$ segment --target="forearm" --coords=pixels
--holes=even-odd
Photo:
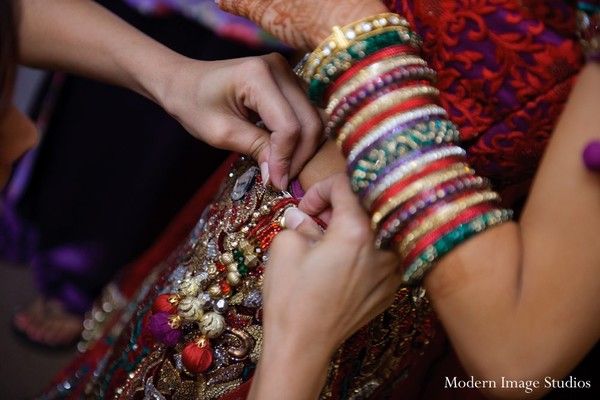
[[[20,62],[32,66],[67,71],[128,88],[158,102],[164,90],[165,79],[171,66],[184,58],[143,34],[94,2],[87,0],[20,0],[21,9],[20,32]]]
[[[600,334],[600,323],[596,317],[600,311],[600,304],[596,296],[600,289],[598,239],[600,235],[600,186],[597,174],[585,170],[580,154],[588,141],[598,138],[600,119],[597,107],[600,90],[600,65],[589,65],[582,72],[548,146],[519,225],[509,224],[482,234],[462,245],[441,261],[424,281],[437,312],[465,366],[473,373],[486,375],[515,374],[562,376],[570,371],[596,342]]]

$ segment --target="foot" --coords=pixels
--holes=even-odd
[[[58,301],[38,298],[25,310],[17,313],[14,317],[14,327],[23,334],[31,341],[37,344],[50,347],[56,347],[67,346],[75,343],[79,338],[83,328],[82,327],[83,318],[81,316],[69,313],[64,308]]]

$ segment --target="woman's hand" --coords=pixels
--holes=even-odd
[[[322,125],[318,113],[309,103],[285,59],[277,53],[264,56],[223,61],[203,62],[187,59],[176,63],[159,101],[191,134],[213,146],[250,155],[260,163],[263,179],[270,174],[270,180],[280,189],[286,189],[290,176],[295,176],[314,153],[322,141]],[[258,127],[252,123],[261,118],[267,130]]]
[[[223,10],[248,18],[284,42],[296,48],[306,50],[312,50],[331,33],[331,28],[335,25],[342,26],[364,17],[388,11],[380,0],[347,0],[343,1],[337,0],[218,0],[217,2]]]
[[[332,205],[331,223],[324,235],[306,214],[296,209],[286,210],[285,224],[289,229],[278,235],[271,248],[264,283],[264,340],[263,354],[252,390],[254,398],[264,399],[273,398],[300,399],[315,398],[321,389],[323,376],[330,358],[343,341],[390,305],[400,283],[400,276],[397,271],[397,259],[393,254],[375,250],[367,217],[359,205],[344,175],[338,174],[318,183],[309,190],[299,206],[300,210],[315,215]]]
[[[296,175],[321,142],[321,122],[317,113],[309,103],[284,59],[276,55],[217,62],[200,62],[183,57],[141,33],[94,2],[86,1],[56,0],[51,2],[39,0],[20,0],[21,16],[19,27],[19,58],[22,63],[38,67],[62,70],[101,80],[128,88],[158,103],[176,118],[196,137],[218,147],[252,155],[259,163],[264,177],[270,172],[271,180],[278,188],[285,189],[289,177]],[[261,117],[269,131],[257,128],[251,121],[256,116]]]

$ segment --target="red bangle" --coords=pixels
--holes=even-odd
[[[388,118],[401,113],[406,112],[412,109],[431,104],[438,104],[432,96],[419,96],[395,105],[382,112],[359,126],[356,131],[346,138],[342,144],[342,151],[346,157],[348,156],[354,146],[359,140],[376,126]]]
[[[363,59],[352,66],[336,79],[327,89],[324,98],[326,104],[329,100],[329,98],[333,92],[335,92],[338,88],[349,80],[361,70],[367,67],[371,64],[386,58],[390,58],[399,55],[417,55],[414,47],[406,45],[394,45],[378,51]]]
[[[402,262],[403,271],[429,246],[433,244],[442,237],[460,225],[466,223],[474,218],[494,209],[493,205],[489,204],[481,204],[467,209],[451,221],[428,233],[418,241],[414,248],[410,251]],[[398,235],[393,238],[393,243],[398,243],[402,241],[402,236]]]
[[[396,182],[381,194],[370,206],[369,210],[372,214],[391,198],[402,191],[411,184],[435,172],[445,169],[445,168],[458,163],[462,159],[455,157],[448,157],[431,163],[418,172],[406,178]]]
[[[342,123],[350,119],[364,108],[376,100],[396,90],[399,90],[417,86],[431,85],[431,81],[423,79],[417,80],[402,81],[394,83],[377,91],[373,94],[367,97],[358,104],[351,106],[350,110],[345,113],[343,118],[339,119],[336,124],[331,126],[330,131],[332,132],[336,132]],[[334,111],[334,112],[338,110],[339,104]],[[340,104],[346,104],[344,101]]]
[[[429,207],[420,214],[416,216],[401,230],[396,233],[397,236],[402,237],[406,236],[410,232],[415,229],[425,221],[429,217],[437,213],[440,208],[453,202],[455,202],[474,194],[477,193],[477,190],[467,190],[459,193],[451,199],[445,199],[442,201],[436,203],[432,206]]]

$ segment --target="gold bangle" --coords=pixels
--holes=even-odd
[[[409,252],[413,249],[417,241],[429,232],[435,230],[454,219],[461,213],[467,209],[481,203],[499,200],[499,195],[495,192],[489,191],[475,193],[467,197],[443,206],[432,215],[428,217],[416,228],[403,238],[397,247],[397,249],[401,257],[405,258]]]
[[[322,79],[321,75],[317,72],[320,72],[319,68],[325,66],[332,63],[339,68],[346,66],[341,63],[345,60],[340,60],[340,54],[347,51],[348,47],[343,48],[339,48],[333,51],[327,56],[322,58],[320,66],[310,74],[306,73],[305,80],[309,81],[313,79]],[[411,32],[408,28],[401,26],[389,26],[387,27],[381,28],[370,31],[357,36],[352,45],[359,43],[375,36],[389,32],[398,32],[407,35]]]
[[[343,85],[331,95],[331,99],[326,109],[327,114],[331,114],[335,108],[343,98],[356,90],[360,87],[364,85],[370,80],[386,73],[396,68],[411,65],[427,66],[427,62],[418,56],[408,55],[402,55],[376,62],[361,70],[352,78],[348,82]]]
[[[457,163],[448,168],[432,174],[411,184],[401,192],[389,199],[374,212],[371,218],[371,226],[375,231],[381,222],[389,213],[408,200],[423,190],[445,182],[451,179],[465,175],[474,175],[475,171],[463,163]]]
[[[370,119],[383,112],[391,107],[406,101],[414,97],[429,95],[435,96],[439,95],[439,90],[429,85],[420,85],[418,86],[395,90],[382,96],[369,104],[361,110],[343,125],[337,138],[337,143],[341,146],[348,136],[351,136],[357,128]]]
[[[308,76],[312,76],[319,67],[324,64],[323,60],[328,57],[335,51],[344,50],[358,40],[358,36],[390,26],[403,27],[409,27],[408,21],[397,14],[393,13],[383,13],[364,18],[347,25],[341,28],[335,25],[332,30],[333,33],[312,52],[304,64],[300,75],[306,80]]]

